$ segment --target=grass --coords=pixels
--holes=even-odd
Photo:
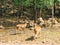
[[[59,43],[60,44],[60,31],[54,30],[52,28],[51,30],[42,30],[40,34],[38,37],[40,37],[34,41],[25,41],[25,39],[27,39],[30,38],[33,35],[33,32],[31,30],[28,30],[28,33],[26,29],[26,32],[24,34],[22,33],[22,34],[17,34],[17,35],[10,35],[10,34],[7,34],[11,32],[8,32],[8,30],[0,30],[0,35],[2,34],[2,35],[4,35],[4,36],[2,36],[2,39],[4,39],[5,41],[14,41],[17,40],[17,42],[19,41],[19,42],[21,42],[21,43],[28,43],[29,45],[31,43],[34,44],[34,43],[39,43],[41,42],[44,41],[45,43],[47,41],[49,42],[53,41],[53,42],[58,44]],[[29,32],[30,31],[30,32]],[[5,33],[4,33],[5,32]],[[8,32],[8,33],[7,32]]]

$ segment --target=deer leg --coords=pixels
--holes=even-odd
[[[37,30],[33,31],[35,32],[35,34],[34,38],[37,39],[38,35],[40,34],[40,30],[35,31]]]
[[[22,33],[25,33],[24,29],[26,29],[21,27],[21,29],[20,29]]]
[[[16,34],[18,32],[19,28],[20,27],[16,27]]]
[[[34,37],[36,40],[38,33],[35,29],[34,32],[35,34]]]

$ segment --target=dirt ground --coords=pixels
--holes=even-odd
[[[31,37],[34,35],[33,30],[29,30],[28,28],[24,30],[26,31],[25,32],[21,31],[17,31],[19,32],[15,35],[15,29],[0,29],[0,45],[60,45],[60,28],[42,28],[42,30],[40,34],[37,39],[33,40],[32,39]]]

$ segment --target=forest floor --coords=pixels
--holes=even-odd
[[[33,40],[32,40],[31,36],[33,36],[34,35],[33,30],[31,30],[27,29],[29,28],[25,29],[25,33],[24,33],[20,31],[17,31],[19,32],[15,35],[14,36],[15,32],[15,29],[11,28],[13,29],[0,29],[0,45],[60,45],[60,28],[42,28],[42,30],[40,34],[37,39]],[[27,39],[28,39],[28,40],[27,41]]]
[[[54,27],[54,28],[42,28],[42,30],[41,30],[40,35],[38,37],[38,38],[33,40],[32,36],[34,35],[34,33],[33,30],[31,30],[28,28],[25,29],[25,32],[22,31],[18,31],[18,33],[15,35],[16,31],[15,31],[16,29],[15,29],[15,26],[11,26],[9,27],[9,25],[10,23],[6,25],[5,23],[5,26],[7,26],[6,29],[0,29],[0,45],[60,45],[60,27]],[[1,21],[6,21],[2,18],[0,19],[0,23]],[[14,20],[16,20],[15,18]],[[11,21],[11,20],[10,20]],[[12,25],[12,24],[11,24]],[[15,25],[15,24],[14,24]],[[8,25],[8,26],[7,25]]]

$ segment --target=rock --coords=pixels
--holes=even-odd
[[[0,25],[0,29],[4,29],[6,28],[2,25]]]

